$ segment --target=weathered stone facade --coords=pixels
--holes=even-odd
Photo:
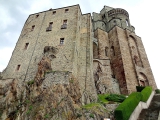
[[[60,120],[64,120],[63,116],[59,114],[63,111],[64,116],[69,116],[73,119],[80,120],[75,117],[78,112],[78,108],[85,104],[97,101],[97,94],[112,93],[125,94],[129,94],[134,91],[136,91],[136,86],[152,86],[155,90],[157,87],[141,40],[142,39],[135,34],[133,25],[132,27],[129,20],[129,14],[124,9],[116,9],[106,6],[98,13],[93,13],[92,17],[90,13],[86,14],[82,14],[79,5],[71,6],[57,9],[53,9],[30,15],[26,21],[20,36],[7,67],[0,75],[0,104],[4,105],[0,108],[0,112],[3,111],[2,118],[8,119],[12,119],[9,114],[18,109],[19,113],[19,119],[32,119],[41,120],[48,111],[52,109],[50,105],[56,109],[56,113],[52,112],[48,114],[55,114],[52,119],[60,118]],[[29,107],[31,104],[36,107],[34,108],[37,113],[26,117],[27,109],[31,111]],[[99,120],[103,116],[98,116],[96,113],[95,120]],[[37,108],[42,106],[36,103],[44,104],[43,111],[41,108]],[[28,104],[25,101],[29,99],[32,103]],[[10,110],[8,106],[13,106]],[[83,120],[86,118],[84,115]]]
[[[102,9],[100,13],[93,13],[93,19],[91,19],[91,14],[82,14],[79,5],[72,6],[58,9],[50,9],[50,10],[30,15],[27,20],[24,26],[18,41],[14,50],[10,61],[6,69],[2,72],[3,79],[10,78],[17,78],[26,81],[34,79],[35,75],[37,71],[37,66],[40,60],[47,54],[51,61],[51,67],[53,71],[69,71],[80,81],[81,85],[81,92],[86,91],[96,93],[95,87],[98,81],[99,86],[105,86],[104,90],[105,89],[109,90],[104,92],[114,92],[110,89],[114,88],[111,81],[116,78],[118,85],[115,86],[120,86],[121,93],[127,94],[135,90],[135,86],[140,85],[150,85],[156,88],[156,86],[147,58],[143,45],[140,38],[134,32],[134,30],[129,21],[129,15],[126,10],[120,9],[116,9],[106,6]],[[100,81],[96,80],[100,78]]]

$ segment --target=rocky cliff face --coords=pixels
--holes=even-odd
[[[95,100],[91,100],[85,92],[83,93],[84,95],[81,94],[80,89],[79,83],[75,77],[73,76],[71,72],[67,71],[54,71],[51,69],[50,60],[49,58],[44,56],[41,60],[38,65],[38,70],[34,80],[27,81],[23,81],[18,79],[0,79],[0,116],[1,120],[41,120],[45,119],[52,120],[83,120],[87,119],[100,120],[100,119],[108,116],[106,108],[102,105],[98,104],[93,105],[89,108],[83,107],[82,100],[86,102],[84,103],[96,102]],[[82,96],[86,96],[83,99]]]

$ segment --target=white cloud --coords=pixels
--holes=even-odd
[[[15,19],[13,19],[10,15],[8,10],[4,7],[0,5],[0,19],[1,17],[0,22],[1,24],[0,25],[1,29],[6,29],[7,27],[8,26],[12,24],[15,24],[16,23]]]
[[[0,53],[1,57],[0,62],[0,71],[4,70],[6,67],[12,54],[13,48],[7,47],[0,49]]]

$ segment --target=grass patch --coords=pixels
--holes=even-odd
[[[123,102],[126,98],[126,96],[125,95],[111,94],[109,95],[105,98],[109,101],[119,102]]]
[[[106,112],[107,112],[106,108],[100,103],[89,103],[91,104],[87,104],[83,106],[82,105],[82,109],[86,109],[87,111],[91,113],[95,113],[101,115],[102,115]]]
[[[99,94],[98,97],[98,101],[103,104],[109,103],[109,101],[105,98],[110,95],[108,94]]]

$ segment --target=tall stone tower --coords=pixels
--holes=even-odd
[[[88,119],[100,120],[112,116],[110,111],[114,111],[117,105],[118,104],[104,105],[97,102],[98,94],[115,93],[128,95],[132,92],[136,91],[136,86],[151,86],[156,90],[156,84],[140,37],[135,34],[133,25],[131,26],[128,13],[122,9],[117,9],[105,6],[99,13],[87,14],[82,14],[79,5],[75,5],[57,9],[52,9],[34,14],[31,14],[26,21],[7,67],[0,75],[0,119],[7,120],[15,119],[24,120],[41,120],[45,119],[54,120],[67,120],[71,119],[76,120],[90,120]]]
[[[16,78],[24,81],[28,81],[34,79],[43,78],[42,75],[49,71],[55,71],[58,73],[50,78],[55,78],[55,81],[64,82],[66,78],[66,71],[68,72],[78,80],[80,84],[80,89],[81,93],[87,93],[94,96],[98,93],[101,94],[106,92],[128,94],[135,91],[136,86],[147,86],[149,85],[156,89],[156,84],[153,77],[142,42],[140,37],[135,34],[134,27],[130,24],[129,15],[126,10],[117,8],[117,9],[106,6],[98,13],[93,13],[92,17],[90,13],[86,14],[82,14],[79,5],[72,6],[56,9],[52,9],[38,13],[29,16],[25,23],[20,36],[7,67],[2,74],[3,79],[12,78]]]
[[[152,86],[154,89],[157,88],[146,54],[145,50],[140,37],[135,34],[134,28],[131,24],[129,19],[129,15],[127,11],[123,9],[117,8],[112,8],[107,6],[103,6],[105,7],[99,12],[101,13],[93,13],[93,19],[92,19],[94,35],[93,48],[93,52],[94,74],[96,83],[102,83],[104,88],[107,90],[112,92],[116,86],[113,82],[114,80],[118,83],[120,90],[121,94],[128,94],[134,91],[136,91],[136,86]],[[107,80],[107,83],[104,82]]]

